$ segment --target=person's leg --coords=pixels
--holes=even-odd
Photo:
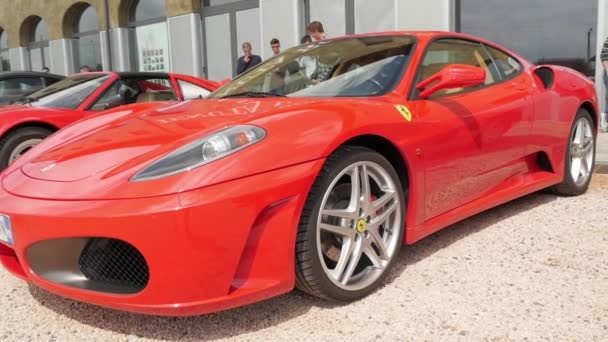
[[[603,131],[608,132],[608,74],[606,70],[604,70],[603,75],[603,79],[605,87],[605,108],[603,112],[601,112],[600,119],[600,130]]]

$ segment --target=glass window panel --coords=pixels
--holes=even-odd
[[[75,65],[78,70],[81,66],[86,65],[90,67],[92,71],[102,71],[101,51],[99,34],[95,33],[82,36],[74,39],[74,55]]]
[[[501,76],[497,73],[497,69],[492,65],[493,61],[480,44],[461,40],[449,39],[443,39],[434,42],[429,45],[419,70],[419,78],[421,81],[429,78],[442,70],[450,64],[463,64],[483,68],[486,72],[486,80],[483,85],[489,85],[499,81]],[[433,97],[438,96],[457,93],[465,91],[464,87],[457,89],[448,89],[437,92]]]
[[[42,88],[42,83],[41,79],[37,77],[38,78],[17,78],[9,79],[2,81],[2,85],[0,87],[0,96],[11,96],[27,94],[32,93]]]
[[[186,81],[178,80],[178,83],[181,89],[184,100],[199,99],[206,98],[211,92],[206,89]]]
[[[230,22],[229,14],[223,14],[205,18],[205,35],[207,51],[207,70],[208,78],[214,80],[220,80],[232,77],[233,71],[233,62],[227,62],[232,61],[238,56],[232,56],[231,45]]]
[[[466,0],[461,2],[461,31],[488,39],[511,49],[536,64],[543,63],[565,65],[576,69],[588,75],[594,75],[595,44],[596,43],[598,0],[583,0],[579,1],[565,0]]]
[[[376,0],[372,1],[366,0],[355,0],[355,33],[361,33],[390,31],[395,30],[395,21],[394,17],[395,7],[395,0]]]
[[[78,32],[82,32],[97,31],[99,30],[98,16],[94,6],[90,6],[81,14],[78,26]]]
[[[204,0],[203,2],[203,6],[207,7],[214,6],[222,5],[226,4],[240,2],[244,0]]]
[[[43,53],[42,48],[30,48],[29,50],[31,66],[31,70],[35,71],[39,71],[45,66],[43,63]]]
[[[137,55],[139,71],[150,71],[154,72],[169,71],[170,67],[170,62],[168,36],[167,22],[162,22],[153,24],[136,27]]]
[[[0,31],[0,50],[4,49],[8,49],[8,45],[7,40],[8,34],[1,30]]]
[[[9,53],[6,49],[5,51],[0,52],[0,71],[9,71],[11,70]]]
[[[47,41],[48,41],[48,27],[45,21],[44,20],[40,20],[37,25],[34,31],[33,36],[31,40],[32,42]]]
[[[515,59],[504,52],[494,48],[486,46],[486,47],[492,56],[504,78],[509,78],[514,76],[518,74],[522,69],[522,65]]]
[[[134,16],[135,21],[138,22],[151,19],[162,18],[166,17],[165,0],[139,0],[136,6]]]
[[[345,0],[309,0],[310,12],[310,21],[319,21],[323,24],[325,32],[329,37],[343,36],[346,32],[345,11]],[[377,1],[373,1],[374,4]]]

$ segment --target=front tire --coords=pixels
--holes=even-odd
[[[596,137],[593,123],[591,115],[588,111],[581,109],[577,113],[570,131],[568,138],[568,146],[566,152],[565,161],[564,178],[562,182],[552,187],[551,190],[558,195],[569,196],[577,196],[585,193],[588,189],[592,177],[595,158],[595,153]]]
[[[321,298],[340,301],[351,301],[360,299],[374,291],[387,275],[394,262],[403,242],[405,209],[405,196],[399,177],[390,162],[381,155],[372,150],[361,147],[346,146],[339,149],[329,157],[313,185],[308,197],[300,221],[296,249],[296,285],[300,290]]]
[[[39,127],[24,127],[15,130],[7,134],[0,142],[0,170],[3,170],[15,161],[22,155],[28,151],[47,137],[52,134],[51,130]]]

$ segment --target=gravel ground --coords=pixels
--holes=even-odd
[[[385,340],[489,340],[608,341],[608,175],[596,176],[589,194],[575,198],[560,198],[545,194],[534,194],[481,214],[453,226],[401,251],[397,265],[385,286],[366,299],[347,305],[334,305],[315,300],[296,292],[258,304],[217,314],[191,318],[163,318],[122,313],[64,299],[27,285],[0,269],[0,339],[11,341],[120,341],[143,340],[243,340],[284,341],[305,340],[309,341],[344,340],[358,341]]]

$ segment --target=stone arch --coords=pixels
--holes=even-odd
[[[84,1],[80,1],[73,4],[66,10],[62,20],[62,37],[72,37],[76,33],[76,29],[78,25],[82,15],[84,11],[91,7],[95,8],[98,16],[98,27],[99,25],[99,13],[93,4]]]
[[[19,28],[19,36],[20,46],[26,46],[32,41],[32,37],[38,25],[43,19],[43,18],[37,15],[30,15],[23,20]]]

